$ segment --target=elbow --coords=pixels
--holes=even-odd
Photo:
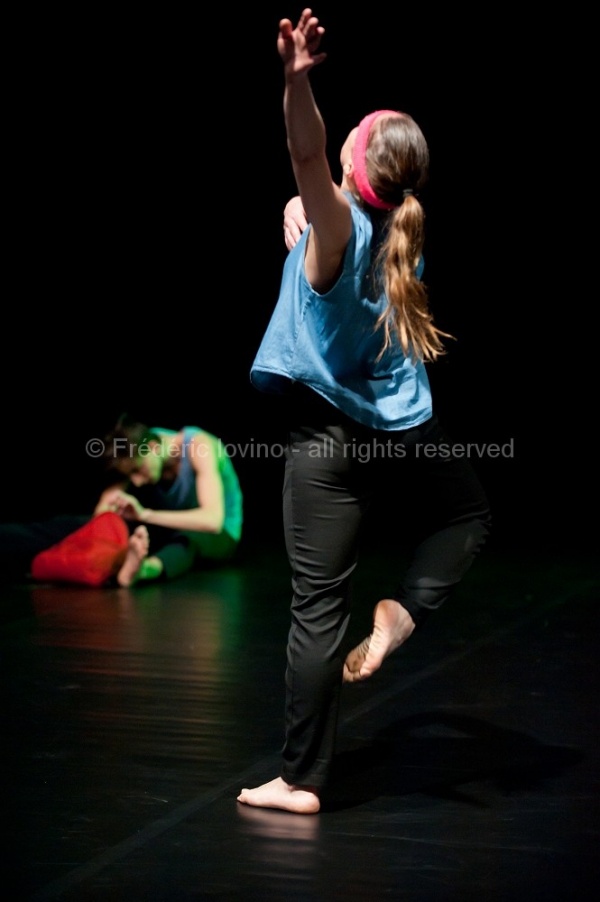
[[[204,531],[210,534],[217,534],[221,533],[224,527],[224,516],[220,515],[216,515],[209,517],[206,523]]]
[[[194,532],[200,532],[208,534],[219,534],[224,528],[225,516],[225,512],[218,504],[214,508],[208,506],[196,508],[193,512],[193,517],[190,517],[186,526],[181,525],[183,529]]]

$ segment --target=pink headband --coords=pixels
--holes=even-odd
[[[366,152],[370,130],[375,120],[382,115],[398,115],[398,111],[388,110],[379,110],[365,116],[360,122],[352,154],[353,170],[353,176],[358,190],[363,200],[372,206],[384,210],[393,210],[397,206],[380,200],[374,192],[368,180],[366,168]]]

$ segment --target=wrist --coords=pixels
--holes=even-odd
[[[146,523],[150,522],[153,513],[152,509],[145,508],[141,510],[138,518],[142,523]]]

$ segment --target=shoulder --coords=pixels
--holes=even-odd
[[[198,426],[184,426],[181,431],[184,443],[193,443],[217,441],[216,437],[206,430]]]
[[[209,432],[198,427],[186,427],[184,430],[184,446],[193,466],[197,470],[201,470],[209,466],[213,466],[217,464],[222,453],[222,444],[221,440]]]

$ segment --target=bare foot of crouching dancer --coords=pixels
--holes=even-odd
[[[352,682],[366,679],[380,668],[385,658],[406,641],[412,633],[415,627],[415,623],[410,615],[400,603],[391,599],[383,599],[375,607],[373,632],[348,654],[344,663],[343,676],[343,682]]]
[[[243,789],[237,798],[239,802],[257,807],[268,808],[274,808],[301,814],[313,814],[318,812],[320,808],[320,802],[316,787],[301,787],[288,784],[279,777],[254,789]]]
[[[117,575],[117,581],[120,587],[127,587],[132,585],[139,577],[139,572],[143,562],[147,557],[149,549],[149,536],[147,528],[140,524],[135,530],[129,538],[129,544],[125,559]]]

